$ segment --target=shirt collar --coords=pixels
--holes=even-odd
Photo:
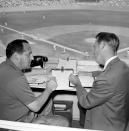
[[[105,64],[103,70],[104,71],[109,63],[113,60],[119,56],[114,56],[110,58],[105,62]]]

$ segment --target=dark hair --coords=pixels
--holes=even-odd
[[[120,41],[118,37],[119,36],[117,36],[113,33],[103,32],[101,32],[96,35],[97,42],[100,44],[103,40],[105,42],[111,47],[114,52],[116,52],[117,51],[119,47]]]
[[[28,43],[28,41],[26,40],[21,39],[17,39],[13,41],[8,44],[6,50],[6,57],[9,58],[16,52],[20,54],[24,52],[24,47],[23,43]]]

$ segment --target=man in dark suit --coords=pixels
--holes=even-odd
[[[83,88],[79,79],[78,76],[74,76],[72,73],[69,77],[70,82],[74,84],[76,89],[79,104],[87,110],[86,114],[85,123],[85,128],[100,130],[109,131],[125,131],[127,126],[128,121],[129,103],[129,96],[128,98],[129,90],[129,68],[124,62],[119,59],[117,55],[117,51],[119,46],[119,38],[113,33],[104,32],[100,32],[96,37],[96,41],[94,45],[94,51],[95,59],[98,64],[104,65],[103,72],[98,75],[94,81],[93,86],[90,92],[88,92]]]

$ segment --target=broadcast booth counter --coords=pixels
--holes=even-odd
[[[10,121],[0,120],[0,131],[3,131],[1,130],[6,131],[6,130],[9,131],[62,131],[60,130],[65,131],[65,130],[70,131],[80,131],[78,130],[83,131],[101,131],[99,130],[82,129],[76,128],[62,127],[56,126],[46,125],[36,124],[28,123],[18,122]]]

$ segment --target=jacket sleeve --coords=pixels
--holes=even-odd
[[[77,92],[77,96],[80,104],[81,106],[87,109],[89,109],[96,106],[103,104],[105,102],[113,96],[113,88],[111,82],[110,82],[105,78],[98,78],[100,79],[96,79],[93,84],[93,86],[90,92],[87,92],[83,87],[77,86],[76,88]]]

